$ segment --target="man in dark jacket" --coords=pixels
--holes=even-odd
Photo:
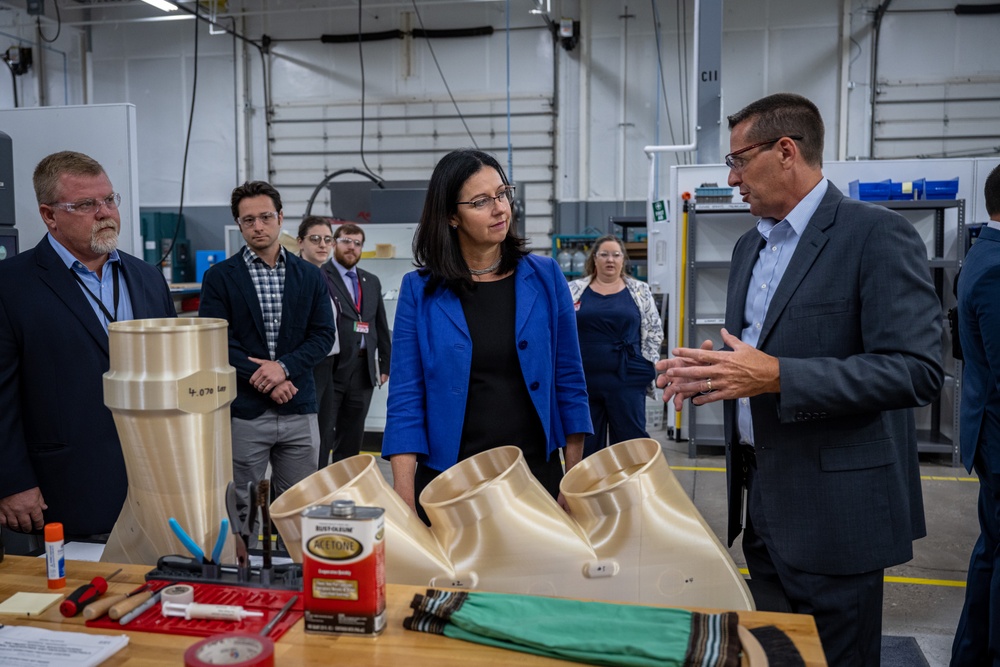
[[[237,370],[237,397],[231,405],[233,466],[241,516],[247,511],[246,483],[263,480],[269,463],[272,468],[272,485],[277,495],[317,470],[319,439],[316,396],[313,369],[330,352],[335,336],[330,298],[318,268],[284,250],[278,241],[283,217],[280,194],[268,183],[254,180],[234,189],[231,199],[231,210],[247,244],[225,261],[210,268],[203,277],[200,316],[222,318],[229,322],[229,361]]]
[[[103,374],[109,370],[108,323],[134,319],[172,317],[176,315],[169,290],[161,273],[152,266],[117,249],[121,199],[101,165],[88,155],[66,151],[47,156],[37,165],[33,177],[39,211],[48,232],[34,248],[0,263],[0,470],[0,524],[11,530],[28,533],[40,530],[48,522],[62,522],[67,537],[85,537],[110,533],[124,504],[128,481],[120,442],[111,411],[104,405]]]

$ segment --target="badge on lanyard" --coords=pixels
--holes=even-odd
[[[353,328],[354,332],[358,333],[365,334],[369,333],[369,323],[360,321],[354,321]]]

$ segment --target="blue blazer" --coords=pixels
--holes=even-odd
[[[868,572],[907,561],[912,557],[912,540],[925,534],[913,407],[935,400],[942,384],[941,307],[930,278],[923,241],[910,222],[886,208],[847,198],[831,184],[807,225],[767,310],[757,347],[780,360],[780,392],[750,397],[762,509],[770,535],[785,561],[804,572],[838,575]],[[738,337],[743,328],[745,302],[754,265],[764,242],[757,230],[752,228],[735,245],[727,292],[726,329]],[[729,488],[729,544],[741,530],[742,466],[731,459],[739,437],[735,400],[724,403]]]
[[[424,293],[429,276],[415,271],[403,277],[393,330],[393,352],[382,454],[385,458],[402,453],[416,453],[419,462],[435,470],[444,471],[458,461],[472,361],[472,343],[459,297],[451,290],[440,287],[430,295]],[[546,434],[548,455],[565,445],[566,434],[593,432],[576,328],[576,318],[567,282],[553,259],[529,254],[521,259],[515,272],[516,331],[517,352],[525,382]]]
[[[248,358],[270,359],[260,303],[241,249],[233,256],[209,269],[203,277],[199,316],[225,319],[229,324],[229,361],[237,371],[237,397],[231,405],[231,416],[241,419],[254,419],[271,407],[281,414],[304,414],[317,412],[316,394],[313,368],[330,353],[336,334],[328,289],[318,268],[289,253],[285,252],[286,268],[281,319],[275,359],[282,362],[298,392],[287,404],[279,405],[269,397],[250,386],[249,379],[260,366]]]
[[[0,498],[39,486],[49,509],[44,512],[45,522],[63,522],[66,534],[84,535],[110,533],[121,510],[127,492],[127,476],[119,439],[111,411],[104,405],[103,374],[109,370],[108,336],[82,291],[46,236],[32,249],[0,263],[0,435]],[[169,290],[161,273],[152,266],[119,250],[120,257],[135,319],[172,317],[176,314]]]
[[[985,227],[967,255],[958,282],[959,333],[964,358],[962,392],[960,411],[960,436],[962,460],[967,470],[972,471],[977,450],[981,450],[988,471],[1000,474],[1000,299],[1000,231]]]

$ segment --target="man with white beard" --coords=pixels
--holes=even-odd
[[[81,153],[66,151],[47,156],[35,167],[33,180],[39,211],[48,233],[34,248],[0,263],[0,407],[0,526],[22,533],[38,533],[46,522],[62,522],[67,538],[99,536],[111,532],[125,499],[128,483],[120,442],[110,410],[104,406],[102,376],[109,369],[108,324],[116,321],[177,316],[163,275],[152,266],[117,249],[121,200],[100,163]]]

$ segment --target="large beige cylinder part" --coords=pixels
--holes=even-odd
[[[385,508],[386,578],[389,583],[411,584],[424,586],[450,584],[454,579],[453,569],[429,529],[388,484],[379,469],[375,458],[365,453],[326,466],[288,489],[271,504],[270,513],[291,557],[297,562],[301,562],[301,512],[314,505],[327,505],[338,499],[354,501],[356,505]]]
[[[566,474],[560,487],[573,518],[585,532],[599,557],[616,561],[621,568],[616,599],[633,602],[685,606],[711,607],[735,610],[753,610],[752,597],[735,564],[673,474],[656,440],[638,439],[623,442],[601,450],[585,459]]]
[[[574,522],[530,472],[518,447],[504,446],[483,452],[460,462],[437,477],[424,489],[419,499],[431,522],[431,529],[456,571],[456,580],[464,587],[488,591],[602,599],[620,599],[614,594],[618,586],[617,565],[599,559],[580,526]]]
[[[225,489],[232,476],[231,431],[229,405],[236,396],[236,372],[228,363],[227,321],[219,319],[165,318],[117,322],[109,325],[110,370],[104,375],[105,404],[111,409],[120,438],[129,481],[127,499],[102,556],[104,562],[155,564],[160,555],[186,552],[169,527],[168,519],[174,516],[190,536],[210,555],[218,536],[221,520],[225,515]],[[231,562],[233,550],[228,544],[223,559]]]

